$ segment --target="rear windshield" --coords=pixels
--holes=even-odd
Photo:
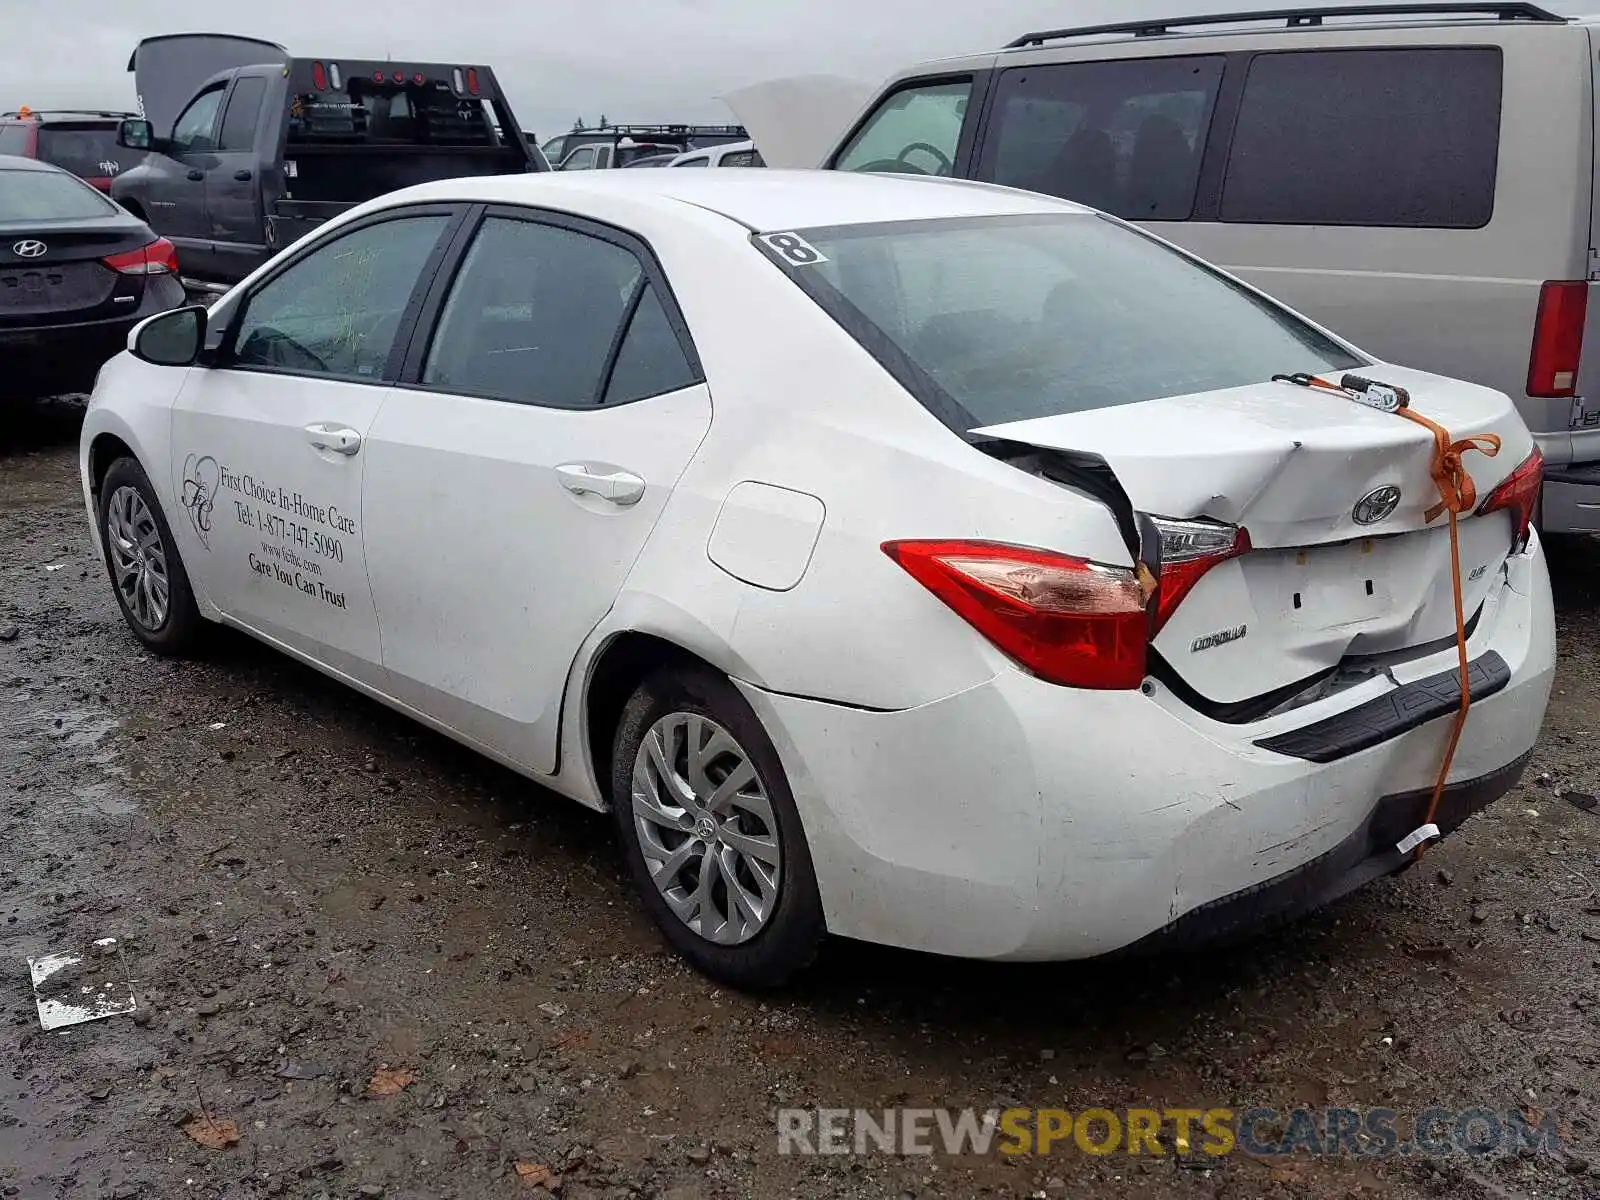
[[[993,424],[1261,383],[1280,373],[1336,371],[1358,365],[1358,358],[1290,313],[1146,235],[1097,215],[1068,213],[872,224],[757,235],[756,243],[920,400],[959,433]]]
[[[21,170],[0,170],[0,224],[33,223],[101,217],[121,212],[117,207],[88,185],[71,176],[41,169]]]
[[[288,142],[292,145],[338,144],[349,145],[492,147],[502,143],[490,106],[481,98],[456,96],[448,82],[397,83],[358,78],[348,80],[343,91],[299,94],[291,97]]]
[[[115,128],[78,127],[47,125],[38,129],[37,156],[82,177],[91,178],[107,178],[115,175],[125,166],[120,157],[127,153],[117,145]]]

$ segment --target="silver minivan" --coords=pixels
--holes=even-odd
[[[1600,20],[1569,19],[1524,3],[1391,3],[1142,21],[1028,33],[998,51],[918,66],[886,83],[841,137],[837,125],[810,144],[832,144],[820,164],[835,169],[959,176],[1061,195],[1139,223],[1256,284],[1382,358],[1484,383],[1513,395],[1546,457],[1543,526],[1550,531],[1600,531],[1600,336],[1600,305],[1588,305],[1591,280],[1600,280],[1595,112]],[[819,165],[776,161],[772,148],[808,144],[793,127],[807,108],[784,104],[790,128],[768,130],[740,111],[772,165]]]

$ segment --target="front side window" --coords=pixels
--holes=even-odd
[[[953,175],[957,149],[972,87],[970,79],[904,87],[888,96],[836,158],[836,170],[890,172],[944,176]]]
[[[993,424],[1264,383],[1279,373],[1319,373],[1357,366],[1358,358],[1287,311],[1147,236],[1095,214],[1063,214],[901,222],[777,234],[757,244],[938,417],[962,433]]]
[[[573,151],[560,165],[558,169],[563,170],[580,170],[595,169],[597,160],[598,148],[591,145],[580,147]]]
[[[1494,204],[1501,123],[1502,55],[1496,46],[1263,53],[1252,60],[1240,107],[1221,199],[1221,218],[1230,222],[1448,228],[1478,228],[1488,223]]]
[[[223,88],[219,86],[198,96],[180,116],[175,125],[171,141],[175,154],[208,152],[214,149],[213,135],[217,115],[224,93]]]
[[[758,151],[752,149],[732,152],[723,157],[719,165],[723,167],[744,168],[760,168],[766,166]]]
[[[1223,72],[1223,57],[1149,58],[1015,68],[1001,73],[981,173],[995,182],[1073,200],[1133,220],[1186,220],[1193,212],[1203,150]]]
[[[25,155],[29,147],[29,135],[31,126],[18,123],[0,123],[0,154],[11,155]]]
[[[607,368],[617,336],[645,281],[639,259],[630,251],[611,242],[559,226],[494,216],[484,222],[455,277],[427,357],[421,383],[445,391],[559,408],[590,408],[601,403]]]
[[[269,280],[249,297],[235,337],[232,365],[328,377],[370,381],[382,378],[395,344],[404,313],[424,267],[450,218],[440,213],[389,220],[334,237]]]

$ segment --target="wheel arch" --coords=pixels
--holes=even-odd
[[[636,687],[654,671],[673,664],[700,668],[760,686],[765,682],[758,671],[733,649],[731,634],[736,606],[711,606],[722,611],[722,619],[707,619],[662,596],[626,589],[575,657],[566,686],[557,787],[579,801],[602,811],[610,808],[610,767],[613,739],[623,709]]]

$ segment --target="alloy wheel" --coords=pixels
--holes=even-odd
[[[772,805],[749,754],[725,728],[703,715],[681,712],[660,717],[648,730],[635,758],[631,788],[634,823],[644,860],[653,881],[670,909],[692,932],[719,945],[739,945],[756,936],[772,918],[780,894],[782,855]]]
[[[131,485],[122,485],[113,492],[106,509],[105,532],[115,585],[129,615],[144,629],[152,633],[160,631],[168,617],[171,590],[166,551],[157,522],[140,491]]]

